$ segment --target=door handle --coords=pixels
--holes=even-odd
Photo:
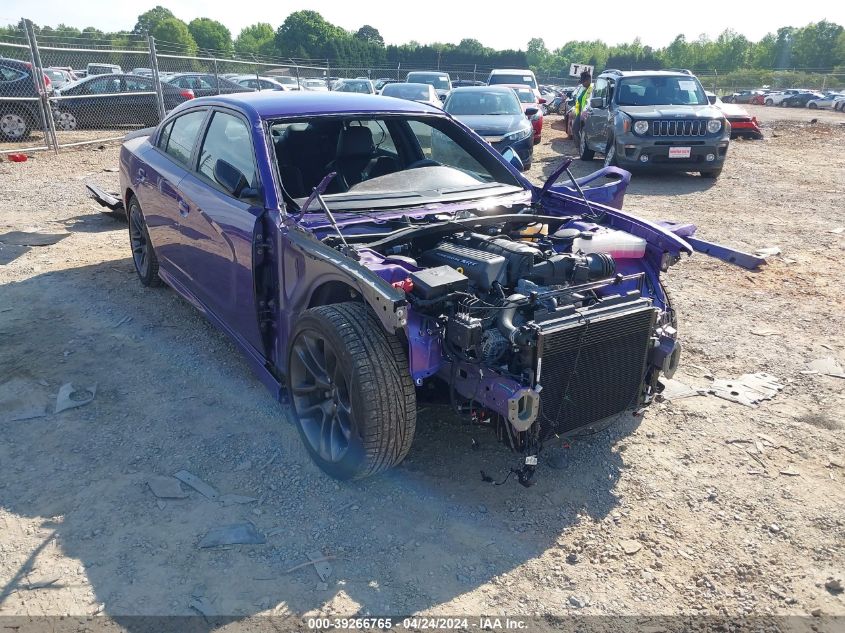
[[[181,197],[178,201],[178,205],[179,211],[180,216],[185,217],[189,214],[190,207]]]
[[[138,181],[139,183],[143,183],[145,181],[146,173],[144,169],[143,168],[139,168],[137,172]]]

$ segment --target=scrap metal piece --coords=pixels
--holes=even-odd
[[[707,391],[704,389],[698,389],[690,386],[678,380],[672,379],[661,380],[665,388],[660,393],[660,399],[667,401],[672,401],[702,395],[706,395]]]
[[[93,184],[86,183],[86,187],[88,190],[91,197],[99,204],[104,207],[109,209],[114,212],[125,213],[124,205],[118,194],[109,193],[105,191]]]
[[[241,544],[264,544],[266,539],[255,527],[251,522],[241,523],[221,526],[210,529],[199,543],[199,548],[208,548],[226,545]]]
[[[88,404],[94,400],[97,388],[97,383],[87,387],[78,389],[74,387],[73,383],[65,383],[60,388],[56,400],[55,413],[59,413],[68,409],[80,407]]]
[[[755,269],[767,263],[765,258],[740,251],[727,246],[693,237],[685,237],[686,241],[698,252],[704,253],[727,263],[731,263],[750,270]]]
[[[833,377],[845,378],[845,371],[837,359],[831,356],[826,357],[814,360],[808,364],[808,370]]]
[[[777,382],[777,378],[767,373],[758,373],[754,374],[745,374],[736,379],[722,379],[714,381],[710,392],[718,397],[752,407],[761,401],[773,398],[785,386]]]
[[[160,476],[150,476],[146,482],[153,494],[160,499],[175,499],[186,498],[190,495],[182,489],[179,480],[172,477]]]
[[[212,487],[191,473],[185,470],[181,470],[174,474],[174,477],[197,491],[204,496],[209,499],[215,500],[219,497],[219,493]]]
[[[332,565],[327,561],[325,556],[321,552],[317,551],[308,553],[307,556],[313,564],[316,572],[322,582],[326,582],[332,573]]]

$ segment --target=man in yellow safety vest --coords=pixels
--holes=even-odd
[[[582,121],[581,116],[586,107],[589,105],[589,101],[592,91],[591,75],[589,71],[583,71],[580,76],[580,88],[576,95],[573,110],[574,118],[572,124],[572,137],[578,147],[580,143],[580,134]]]

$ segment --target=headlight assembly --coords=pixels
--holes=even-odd
[[[719,119],[712,119],[707,122],[707,129],[708,133],[716,133],[722,129],[722,121]]]
[[[649,121],[640,120],[635,122],[633,128],[635,133],[640,135],[647,134],[649,127]]]
[[[528,138],[534,132],[530,126],[508,134],[504,136],[504,139],[510,141],[519,141]]]

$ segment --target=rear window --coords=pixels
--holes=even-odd
[[[422,83],[432,85],[437,90],[450,90],[450,83],[449,76],[444,74],[424,73],[418,73],[412,72],[407,75],[407,83]]]
[[[520,74],[492,74],[489,79],[488,84],[490,85],[505,84],[522,84],[530,86],[533,90],[537,88],[536,81],[532,75],[522,73]]]
[[[26,76],[23,72],[10,68],[4,66],[0,66],[0,81],[10,82],[18,80]]]
[[[519,99],[522,103],[535,103],[536,98],[533,92],[529,89],[514,89]]]
[[[383,88],[382,95],[389,96],[409,100],[427,100],[429,97],[429,89],[428,85],[420,84],[388,84]]]

